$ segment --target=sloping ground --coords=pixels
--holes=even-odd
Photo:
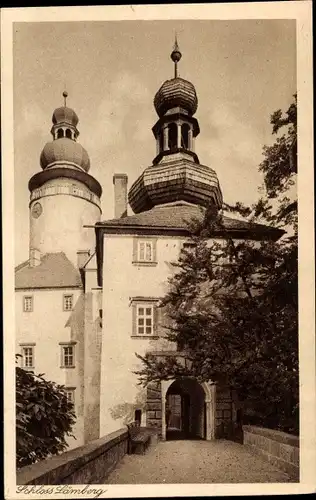
[[[145,455],[125,455],[122,460],[108,478],[100,483],[105,484],[129,484],[178,483],[278,483],[292,482],[288,475],[276,469],[259,457],[253,454],[240,444],[225,440],[218,440],[210,442],[199,440],[172,441],[161,442],[149,449]]]

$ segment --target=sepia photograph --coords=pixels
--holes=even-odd
[[[295,6],[310,21],[311,2],[272,2],[276,8],[283,3],[283,15],[265,14],[238,3],[239,15],[209,15],[191,16],[185,5],[178,16],[174,4],[156,16],[155,6],[56,8],[52,15],[45,9],[17,9],[2,21],[2,38],[10,16],[12,60],[2,71],[2,95],[11,114],[2,134],[10,164],[3,163],[4,186],[12,182],[10,201],[4,195],[4,235],[10,230],[10,262],[5,292],[6,325],[12,319],[6,351],[6,384],[15,388],[6,403],[11,412],[6,422],[6,434],[10,434],[10,459],[15,484],[5,498],[95,498],[139,496],[137,485],[146,485],[146,495],[167,495],[176,484],[183,496],[197,492],[208,496],[212,485],[244,487],[243,492],[277,492],[280,485],[293,494],[313,476],[302,476],[302,431],[316,427],[311,413],[305,418],[306,401],[314,401],[314,386],[307,388],[306,372],[316,373],[311,352],[302,364],[303,349],[314,349],[313,294],[313,208],[312,109],[305,122],[305,141],[300,142],[301,116],[311,106],[312,88],[304,92],[304,84],[311,83],[310,64],[303,79],[299,57],[312,28],[285,11]],[[315,432],[310,430],[310,446],[305,461],[315,461]],[[12,84],[6,95],[5,81]]]

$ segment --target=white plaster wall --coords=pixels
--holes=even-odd
[[[175,347],[167,343],[162,339],[155,340],[146,338],[132,338],[132,313],[131,298],[136,297],[151,297],[162,298],[168,290],[168,277],[177,270],[169,263],[177,261],[185,238],[158,236],[157,241],[157,266],[139,266],[133,264],[133,235],[105,235],[104,240],[102,307],[103,311],[103,317],[100,394],[100,436],[106,434],[122,427],[129,411],[132,416],[135,406],[141,407],[144,397],[144,391],[138,384],[138,378],[133,372],[141,366],[140,361],[136,358],[135,353],[143,355],[149,350],[170,350]],[[199,423],[200,432],[203,433],[204,425],[202,412]],[[223,242],[222,238],[212,241]]]
[[[40,250],[42,254],[63,251],[72,262],[76,265],[77,259],[76,251],[80,250],[95,250],[95,232],[93,228],[84,228],[85,225],[92,225],[100,219],[101,210],[93,203],[85,199],[67,194],[54,194],[56,195],[44,196],[37,200],[32,201],[30,205],[30,248],[35,248]],[[70,181],[62,178],[48,181],[42,188],[50,187],[76,185],[79,189],[83,188],[83,184],[77,181]],[[32,206],[39,201],[42,206],[42,214],[37,218],[32,217]]]
[[[135,352],[142,355],[148,350],[164,350],[164,341],[145,338],[132,338],[132,309],[130,299],[134,297],[163,297],[167,290],[167,280],[173,271],[170,262],[177,260],[184,238],[158,237],[157,242],[157,265],[153,267],[133,265],[133,236],[107,235],[104,240],[103,283],[103,296],[102,300],[103,316],[101,376],[100,429],[100,436],[120,428],[124,423],[124,413],[137,401],[141,401],[144,391],[137,384],[139,378],[132,372],[140,366],[140,361],[135,357]],[[122,417],[115,419],[111,414],[111,410],[115,411],[117,416],[121,411]]]
[[[82,388],[84,396],[84,438],[86,442],[99,438],[100,434],[100,377],[101,357],[102,331],[100,315],[100,309],[102,309],[102,304],[101,300],[102,294],[97,282],[96,260],[94,255],[85,268],[85,320],[84,363],[84,377],[82,380],[83,385]]]
[[[80,351],[83,341],[83,334],[81,320],[84,305],[82,299],[82,292],[78,289],[55,289],[53,290],[34,290],[16,291],[15,297],[16,333],[16,353],[21,353],[21,343],[34,343],[35,365],[34,373],[43,373],[45,379],[70,387],[75,387],[75,408],[77,419],[73,432],[77,439],[69,438],[68,441],[71,448],[83,445],[82,434],[83,421],[82,394],[80,380],[83,375],[80,359]],[[61,368],[61,347],[58,342],[77,341],[75,348],[75,368]],[[74,312],[63,311],[63,294],[74,294]],[[23,299],[25,295],[33,295],[33,312],[23,312]]]

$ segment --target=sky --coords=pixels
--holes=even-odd
[[[15,205],[15,260],[17,264],[28,258],[29,231],[29,199],[28,182],[31,176],[40,171],[39,157],[45,143],[52,140],[50,133],[52,112],[63,103],[62,93],[65,88],[69,94],[67,105],[75,110],[79,117],[79,141],[90,156],[91,166],[90,173],[102,184],[102,220],[114,218],[113,173],[127,173],[129,187],[155,157],[156,145],[151,129],[158,119],[153,106],[153,97],[165,79],[173,78],[173,64],[170,58],[176,31],[182,58],[178,66],[180,76],[192,82],[196,88],[199,104],[196,115],[201,131],[196,140],[196,151],[202,164],[209,166],[217,172],[225,202],[231,204],[239,201],[250,205],[259,197],[258,189],[262,182],[258,167],[262,159],[262,147],[276,140],[271,134],[270,115],[277,109],[287,110],[296,91],[296,47],[295,20],[234,20],[174,21],[127,21],[14,23],[13,60],[14,64],[14,147]]]

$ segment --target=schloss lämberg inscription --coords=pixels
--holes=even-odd
[[[62,494],[67,495],[84,495],[89,496],[93,498],[99,498],[100,496],[105,494],[108,490],[99,488],[99,489],[94,488],[88,485],[86,485],[82,488],[69,485],[46,486],[42,485],[20,485],[22,486],[17,486],[16,493],[23,493],[27,495],[29,494],[46,495]]]

